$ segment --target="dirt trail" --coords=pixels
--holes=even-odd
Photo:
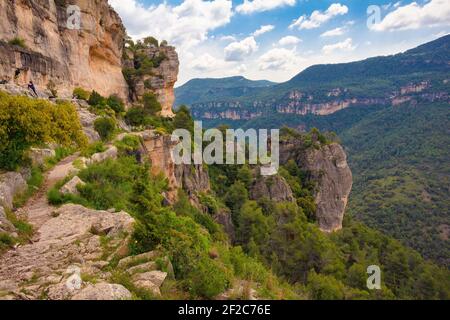
[[[29,223],[33,225],[34,229],[37,230],[47,221],[51,218],[52,206],[47,203],[47,193],[57,182],[63,179],[74,170],[73,162],[78,156],[78,154],[74,154],[64,159],[48,172],[46,173],[44,183],[37,193],[27,201],[25,205],[19,210],[27,219]]]

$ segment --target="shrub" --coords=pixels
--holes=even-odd
[[[71,103],[65,102],[54,104],[44,100],[27,98],[22,96],[12,96],[0,91],[0,155],[0,168],[8,170],[13,170],[27,162],[26,152],[32,145],[41,145],[45,143],[53,142],[65,147],[79,147],[83,146],[88,142],[82,130],[75,107]]]
[[[231,277],[225,268],[221,266],[215,261],[206,257],[204,257],[198,261],[195,266],[195,272],[190,272],[187,282],[191,292],[194,296],[198,296],[210,299],[225,291],[229,286],[231,281]]]
[[[144,111],[146,115],[154,116],[155,115],[162,110],[161,104],[158,101],[156,97],[153,93],[145,93],[142,99],[144,107]]]
[[[73,97],[78,99],[88,101],[90,97],[90,93],[82,88],[78,87],[73,90]]]
[[[125,107],[124,103],[121,98],[116,95],[111,95],[107,100],[107,105],[117,113],[117,114],[125,111]]]
[[[142,107],[134,106],[128,110],[125,116],[125,120],[129,125],[136,126],[143,126],[147,124],[148,120],[146,115]]]
[[[81,156],[89,158],[90,157],[94,154],[97,153],[103,152],[107,149],[106,148],[103,142],[99,141],[97,141],[85,147],[81,152]]]
[[[23,48],[26,48],[25,40],[21,38],[17,37],[14,38],[7,42],[11,45],[14,45],[19,46]]]
[[[130,153],[138,150],[141,144],[141,140],[140,137],[132,135],[126,135],[122,140],[115,142],[115,145],[118,149],[120,153],[124,154],[128,154]]]
[[[99,94],[99,93],[94,90],[91,94],[88,100],[89,105],[94,106],[106,106],[107,103],[105,98]]]
[[[95,129],[99,134],[103,141],[107,141],[111,139],[114,133],[116,128],[116,124],[115,120],[109,117],[101,117],[103,118],[98,118],[94,123],[94,127]]]

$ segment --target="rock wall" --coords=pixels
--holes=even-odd
[[[171,203],[177,201],[178,191],[181,187],[187,193],[194,202],[198,203],[196,195],[197,192],[205,192],[210,190],[210,182],[208,174],[201,165],[177,165],[173,162],[172,155],[172,151],[178,142],[171,142],[171,135],[161,135],[151,131],[147,131],[139,134],[143,139],[144,150],[152,165],[151,169],[153,174],[164,174],[168,180],[169,186],[169,192],[165,195],[167,200]]]
[[[309,175],[310,179],[316,182],[315,198],[317,206],[316,218],[318,222],[320,229],[325,232],[332,232],[342,229],[342,223],[349,196],[352,188],[352,174],[347,162],[347,157],[342,147],[338,144],[331,144],[322,146],[318,149],[312,148],[304,149],[300,140],[291,139],[280,144],[280,160],[281,164],[286,164],[290,159],[294,159],[301,170],[306,171]]]
[[[155,94],[162,107],[161,115],[165,117],[173,117],[174,115],[172,108],[175,101],[174,86],[178,78],[179,66],[179,62],[178,55],[174,47],[165,45],[160,45],[138,50],[140,54],[143,54],[151,60],[160,56],[165,57],[158,66],[155,66],[149,74],[138,76],[132,80],[133,84],[130,87],[130,96],[133,101],[139,101],[145,93],[150,92]],[[136,67],[136,62],[134,59],[134,53],[130,50],[126,50],[126,54],[128,58],[124,62],[124,66],[132,69]]]
[[[39,90],[44,90],[51,79],[55,83],[59,96],[66,97],[71,96],[73,88],[77,86],[95,90],[104,95],[116,94],[124,98],[128,98],[128,87],[122,75],[122,52],[126,33],[119,16],[108,4],[107,0],[74,0],[69,3],[78,6],[81,10],[81,30],[71,30],[67,28],[68,15],[66,1],[42,0],[37,1],[25,0],[0,1],[0,80],[24,85],[32,79]],[[27,48],[7,43],[14,38],[22,38]]]

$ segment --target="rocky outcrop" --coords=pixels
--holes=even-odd
[[[27,189],[27,184],[26,180],[28,175],[18,172],[8,172],[0,175],[0,206],[4,206],[5,208],[12,209],[13,205],[13,201],[15,196],[23,192]]]
[[[64,195],[70,194],[79,195],[78,186],[82,186],[86,184],[77,176],[75,176],[69,181],[60,188],[60,193]]]
[[[177,165],[173,162],[172,155],[173,149],[177,144],[177,142],[173,142],[170,135],[162,135],[152,131],[146,131],[139,134],[143,139],[144,150],[152,164],[152,173],[156,175],[162,173],[168,179],[169,187],[169,191],[166,197],[169,202],[173,203],[177,199],[179,187],[185,190],[192,199],[197,202],[196,193],[210,191],[210,186],[209,175],[201,165]]]
[[[282,201],[294,202],[295,200],[292,191],[290,187],[283,177],[277,175],[273,176],[262,176],[257,179],[253,184],[250,189],[250,198],[253,200],[257,200],[262,198],[266,198],[278,202],[284,202]]]
[[[178,55],[174,47],[165,45],[156,46],[152,45],[150,47],[138,50],[138,54],[152,61],[156,59],[161,59],[163,60],[153,67],[150,73],[134,76],[130,85],[131,97],[133,101],[139,101],[145,93],[149,92],[155,94],[162,107],[161,115],[164,117],[174,117],[172,109],[175,101],[174,86],[178,78],[179,66],[179,62]],[[139,64],[134,58],[135,54],[131,50],[127,49],[125,54],[129,57],[124,62],[124,66],[133,69]]]
[[[233,243],[235,240],[235,227],[232,220],[231,212],[228,210],[220,209],[213,217],[215,221],[221,225],[222,225],[223,229],[227,235],[228,235],[231,242]]]
[[[128,98],[128,88],[122,74],[122,66],[121,62],[125,36],[125,31],[120,18],[117,14],[108,4],[107,0],[90,1],[76,0],[70,2],[46,0],[40,1],[19,0],[17,1],[0,1],[0,8],[0,66],[0,80],[22,84],[26,84],[29,80],[33,80],[39,91],[43,91],[51,81],[55,84],[59,95],[65,97],[71,96],[74,87],[82,87],[90,89],[94,89],[104,95],[116,94],[124,98]],[[74,16],[68,9],[68,4],[78,6],[81,11],[80,29],[69,29],[68,24]],[[8,44],[12,39],[23,39],[25,47]]]
[[[167,278],[174,279],[174,271],[171,263],[167,256],[163,256],[159,251],[152,251],[135,256],[131,256],[121,259],[118,264],[118,268],[128,274],[136,287],[147,291],[156,296],[161,296],[160,288],[165,280]],[[156,263],[157,259],[159,263]]]
[[[7,233],[9,234],[14,233],[16,232],[16,228],[14,226],[7,218],[5,210],[1,205],[0,208],[0,233]]]
[[[29,158],[31,159],[33,167],[34,166],[42,166],[45,162],[46,159],[51,158],[55,156],[55,150],[47,148],[41,149],[43,148],[31,148],[29,154]]]
[[[97,283],[95,284],[90,284],[83,289],[72,297],[71,300],[124,300],[131,300],[132,294],[124,287],[122,285],[105,283]]]
[[[75,103],[79,119],[84,133],[88,139],[90,143],[101,140],[100,136],[95,129],[94,125],[95,121],[100,117],[90,112],[87,108],[88,107],[86,102],[82,102],[82,100],[75,100]]]
[[[322,145],[319,149],[313,148],[304,148],[301,141],[302,140],[290,139],[280,144],[280,160],[281,164],[287,163],[290,159],[294,159],[299,167],[304,171],[308,173],[310,179],[316,184],[315,193],[315,200],[317,207],[316,218],[319,225],[320,229],[326,232],[332,232],[342,229],[342,223],[348,199],[352,186],[352,174],[347,162],[347,157],[342,147],[338,144]]]

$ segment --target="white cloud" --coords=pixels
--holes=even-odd
[[[223,60],[218,59],[214,57],[208,53],[206,53],[197,58],[194,58],[191,62],[191,68],[197,71],[204,72],[212,71],[220,69],[224,67],[225,63]]]
[[[274,30],[275,26],[271,25],[264,25],[262,26],[252,34],[255,37],[257,37],[263,34],[271,31]]]
[[[215,0],[211,1],[193,0],[185,0],[180,4],[176,6],[172,6],[166,2],[148,7],[146,7],[136,0],[109,0],[109,4],[118,12],[127,27],[128,32],[134,39],[152,35],[161,39],[165,39],[171,44],[175,45],[179,49],[186,49],[194,46],[206,40],[210,31],[228,24],[232,16],[232,0]]]
[[[252,54],[258,50],[258,46],[253,35],[240,41],[234,42],[230,44],[224,49],[225,55],[225,59],[228,61],[241,61]]]
[[[219,39],[222,41],[236,41],[236,37],[229,35],[225,36],[223,36]]]
[[[285,47],[294,46],[296,45],[302,41],[300,38],[293,36],[286,36],[282,38],[281,38],[278,43],[282,46]]]
[[[303,59],[297,55],[295,49],[290,50],[285,48],[275,48],[270,50],[261,56],[258,60],[259,69],[262,71],[269,70],[298,70],[300,63]]]
[[[339,27],[331,30],[329,30],[321,34],[321,37],[333,37],[343,35],[346,31],[347,30],[343,27]]]
[[[416,1],[404,6],[399,6],[393,11],[386,15],[384,19],[380,23],[372,25],[370,29],[377,31],[384,31],[407,30],[418,29],[424,27],[433,27],[450,25],[450,0],[431,0],[421,6]]]
[[[324,12],[322,12],[317,10],[313,11],[310,17],[308,17],[305,15],[301,16],[288,27],[291,29],[296,27],[301,30],[304,29],[314,29],[320,27],[324,23],[336,16],[348,14],[348,7],[339,3],[334,3]]]
[[[244,0],[244,2],[236,7],[236,12],[243,14],[251,14],[256,12],[260,12],[267,11],[277,8],[285,6],[293,6],[296,4],[296,0]]]
[[[357,47],[353,45],[353,42],[351,38],[349,38],[345,40],[344,41],[329,45],[325,45],[322,49],[323,53],[327,55],[328,55],[336,51],[352,51]]]

